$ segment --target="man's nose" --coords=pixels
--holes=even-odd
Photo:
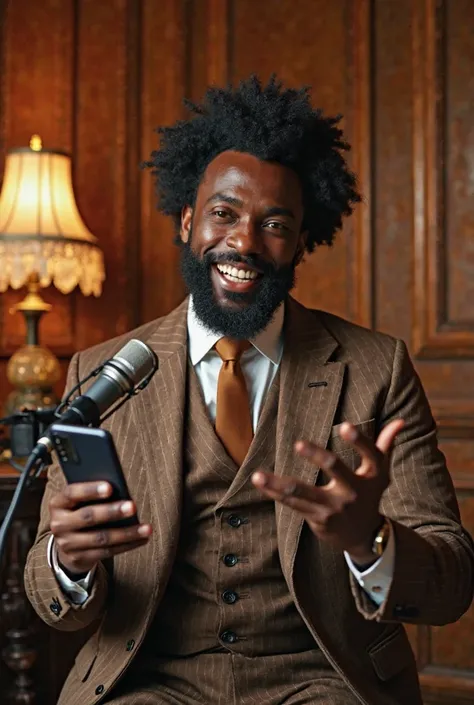
[[[252,223],[241,223],[234,233],[229,235],[227,239],[227,244],[230,248],[234,249],[240,254],[245,255],[257,253],[260,254],[262,251],[263,245],[259,227]]]

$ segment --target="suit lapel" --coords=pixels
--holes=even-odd
[[[281,371],[280,394],[277,424],[275,470],[275,475],[290,475],[310,484],[315,484],[320,469],[294,453],[294,444],[299,439],[309,440],[323,447],[327,445],[342,388],[345,366],[339,362],[330,362],[330,358],[339,344],[324,326],[315,311],[309,311],[290,299],[287,307],[284,332],[285,340]],[[279,549],[283,571],[290,586],[292,583],[292,571],[303,520],[294,510],[276,503],[276,515]]]
[[[153,548],[151,560],[153,574],[161,580],[156,587],[158,600],[166,585],[172,566],[177,545],[181,517],[183,444],[183,432],[186,386],[187,352],[187,299],[181,305],[167,316],[145,342],[153,349],[159,359],[159,368],[146,389],[137,397],[133,406],[134,419],[140,440],[141,451],[145,464],[150,506],[154,531],[152,536]]]

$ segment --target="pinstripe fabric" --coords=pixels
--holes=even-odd
[[[383,511],[393,519],[396,543],[394,579],[388,599],[379,607],[374,606],[352,578],[342,556],[317,540],[289,508],[277,506],[275,517],[281,568],[292,598],[316,643],[338,673],[342,673],[361,701],[372,705],[421,704],[415,664],[401,621],[438,624],[456,620],[472,600],[474,554],[471,540],[461,527],[453,487],[436,443],[436,430],[421,386],[402,343],[382,334],[372,333],[328,314],[309,311],[290,300],[285,325],[285,348],[281,368],[275,450],[275,474],[295,474],[310,482],[322,481],[317,471],[303,459],[294,457],[292,446],[297,437],[307,437],[340,452],[353,468],[357,462],[355,454],[341,442],[333,428],[347,419],[376,434],[385,422],[402,415],[406,423],[392,456],[392,482],[383,499]],[[59,471],[53,466],[44,499],[37,539],[28,557],[25,576],[26,591],[36,611],[48,624],[70,632],[90,625],[99,618],[97,631],[80,652],[59,700],[60,705],[93,704],[104,698],[133,660],[163,596],[177,552],[182,514],[183,472],[183,430],[185,407],[187,302],[168,316],[74,357],[69,372],[70,385],[105,358],[112,356],[130,337],[138,337],[154,349],[160,360],[160,370],[145,390],[109,419],[132,496],[136,499],[139,516],[154,525],[153,537],[146,546],[119,557],[99,568],[91,597],[82,607],[72,606],[63,598],[45,557],[49,534],[48,502],[52,492],[64,482]],[[53,596],[59,601],[61,610],[57,616],[49,608]]]
[[[199,705],[323,705],[359,705],[360,700],[349,691],[341,679],[321,661],[321,651],[309,650],[301,653],[250,657],[230,652],[201,654],[183,659],[158,659],[153,670],[141,676],[140,685],[133,684],[133,679],[126,679],[106,701],[112,705]],[[157,685],[157,668],[160,675],[160,685]]]
[[[281,571],[277,542],[273,502],[265,500],[250,481],[251,474],[259,467],[273,468],[279,385],[277,375],[268,394],[255,435],[244,463],[239,469],[224,450],[207,416],[196,375],[190,363],[188,369],[189,398],[185,438],[185,481],[181,538],[171,578],[144,647],[152,663],[154,655],[183,656],[214,649],[222,645],[219,639],[221,633],[229,629],[238,635],[238,642],[224,645],[226,649],[249,656],[300,652],[314,648],[314,641],[296,609]],[[238,597],[235,603],[227,604],[223,598],[226,589]],[[227,566],[222,560],[227,553],[237,558],[236,565]],[[233,527],[227,522],[232,515],[242,521],[241,525]]]

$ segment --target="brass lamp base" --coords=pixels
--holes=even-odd
[[[10,394],[7,400],[6,409],[7,414],[26,409],[51,408],[56,406],[58,401],[53,392],[54,384],[59,380],[61,371],[58,360],[51,351],[40,345],[38,332],[40,319],[44,313],[50,310],[51,306],[44,301],[38,292],[40,288],[38,274],[32,274],[27,283],[28,292],[24,300],[11,309],[11,313],[21,311],[25,316],[27,332],[27,340],[25,345],[15,352],[8,362],[7,371],[7,378],[15,388]]]

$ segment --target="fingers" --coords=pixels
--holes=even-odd
[[[402,419],[398,419],[391,422],[383,429],[375,443],[366,436],[358,431],[356,427],[349,423],[343,423],[340,430],[341,438],[350,443],[359,453],[363,462],[356,474],[374,475],[381,472],[385,469],[388,471],[388,465],[386,461],[386,457],[392,446],[397,435],[403,427],[404,423]]]
[[[58,548],[58,555],[61,565],[65,567],[71,574],[80,574],[87,573],[100,562],[116,555],[130,551],[140,547],[146,544],[149,539],[142,539],[122,544],[112,545],[106,547],[77,552],[72,552],[62,555]]]
[[[355,485],[355,479],[353,471],[349,468],[339,459],[337,455],[329,451],[307,441],[299,440],[295,445],[295,450],[299,455],[308,459],[317,466],[321,467],[327,474],[341,482],[346,488],[353,488]]]
[[[152,527],[147,523],[130,527],[115,529],[98,528],[93,530],[67,533],[55,535],[55,543],[60,563],[72,573],[88,572],[100,561],[121,553],[132,550],[147,543],[152,532]]]
[[[377,439],[376,446],[384,453],[388,453],[392,448],[395,439],[398,434],[403,428],[405,424],[402,419],[398,419],[391,422],[384,427],[380,433]]]
[[[66,533],[55,537],[56,544],[61,553],[69,554],[67,553],[83,552],[95,549],[110,548],[115,546],[128,544],[148,538],[151,534],[151,527],[148,523],[129,527],[120,528],[114,529],[98,528],[88,531]]]
[[[59,534],[77,531],[117,521],[126,517],[133,516],[136,512],[135,506],[133,501],[123,501],[103,503],[94,505],[90,504],[74,510],[59,508],[53,509],[51,516],[50,527],[53,534]]]
[[[112,488],[110,484],[106,482],[87,482],[81,483],[72,483],[66,486],[63,491],[56,494],[50,499],[50,509],[59,508],[66,509],[70,509],[81,503],[89,502],[107,498],[112,493]]]
[[[328,493],[324,490],[313,486],[290,477],[278,477],[273,474],[259,470],[252,475],[252,483],[268,497],[276,501],[279,501],[292,507],[303,513],[310,512],[314,510],[316,503],[322,506],[328,504]]]

